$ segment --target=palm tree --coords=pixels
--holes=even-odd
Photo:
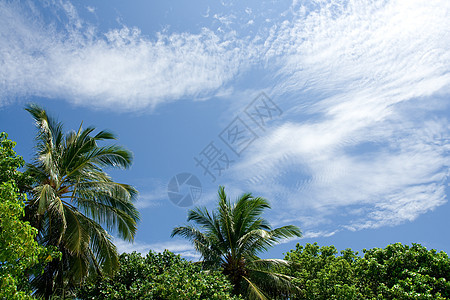
[[[116,139],[110,131],[101,131],[92,136],[94,126],[83,129],[81,125],[77,131],[63,132],[63,126],[48,115],[45,110],[34,104],[30,104],[25,108],[34,118],[38,131],[36,138],[36,154],[32,164],[27,164],[27,172],[35,179],[30,198],[26,204],[26,217],[38,230],[38,241],[45,246],[55,246],[62,254],[62,260],[52,260],[46,267],[43,274],[32,279],[37,295],[43,295],[47,300],[54,292],[63,295],[90,274],[101,273],[109,274],[118,268],[118,253],[111,236],[102,226],[126,241],[133,241],[136,231],[139,214],[132,202],[138,194],[132,186],[114,182],[108,174],[103,171],[104,167],[127,168],[132,164],[132,153],[118,145],[98,146],[99,141]]]
[[[218,208],[210,213],[205,207],[197,207],[188,212],[188,222],[193,221],[198,227],[189,225],[174,228],[172,236],[179,235],[190,240],[203,257],[203,265],[207,268],[221,268],[223,273],[228,275],[234,287],[234,294],[244,294],[251,299],[265,299],[282,295],[287,296],[295,292],[295,288],[290,282],[292,278],[278,272],[282,267],[288,265],[287,261],[276,259],[260,259],[257,254],[270,248],[284,239],[301,236],[301,232],[298,227],[291,225],[273,229],[269,223],[260,216],[266,208],[270,208],[268,201],[259,197],[254,197],[249,193],[243,195],[233,204],[227,198],[224,187],[219,187],[218,196]]]

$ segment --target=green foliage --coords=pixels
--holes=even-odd
[[[38,245],[35,239],[37,232],[35,228],[31,227],[29,223],[22,220],[24,213],[24,201],[26,201],[26,195],[19,192],[16,182],[23,179],[23,175],[17,169],[23,166],[24,162],[22,158],[16,155],[13,149],[16,144],[7,138],[6,133],[2,132],[0,135],[0,299],[32,299],[29,295],[31,291],[28,287],[28,275],[32,273],[32,268],[45,258],[47,261],[58,255]]]
[[[210,213],[205,207],[198,207],[188,212],[188,221],[193,221],[197,226],[185,226],[177,227],[172,231],[172,236],[179,235],[190,240],[201,254],[204,260],[204,266],[211,269],[221,269],[223,273],[229,277],[234,287],[234,294],[242,294],[253,299],[265,299],[271,296],[288,295],[295,291],[295,287],[291,283],[291,277],[279,273],[279,270],[288,263],[280,259],[261,259],[256,255],[268,249],[283,240],[288,238],[302,236],[298,227],[291,225],[273,229],[269,223],[261,215],[264,210],[270,208],[268,201],[260,197],[254,197],[248,193],[241,196],[236,202],[232,203],[226,196],[224,187],[220,187],[218,194],[218,208]]]
[[[450,298],[450,260],[447,254],[443,251],[438,253],[434,250],[428,250],[424,247],[418,244],[412,244],[412,246],[397,244],[388,245],[385,249],[375,248],[368,251],[364,250],[364,258],[357,261],[355,269],[355,274],[358,279],[358,285],[367,297],[375,297],[387,299],[446,299]]]
[[[399,243],[390,245],[384,249],[376,248],[369,250],[364,250],[364,257],[359,257],[357,252],[348,249],[341,251],[341,255],[337,255],[337,249],[333,246],[319,247],[316,243],[303,246],[297,244],[295,249],[286,254],[285,259],[293,263],[286,270],[286,274],[295,277],[294,283],[301,289],[301,295],[295,299],[448,299],[450,295],[450,261],[446,253],[442,252],[438,253],[434,250],[429,251],[423,246],[414,243],[411,247]]]
[[[27,218],[39,231],[38,242],[43,245],[51,245],[56,247],[62,252],[62,260],[48,263],[43,274],[35,277],[32,282],[37,295],[42,295],[47,299],[52,295],[70,295],[70,291],[91,273],[113,273],[118,267],[118,253],[110,235],[106,230],[112,231],[120,237],[128,241],[133,241],[136,232],[139,213],[132,203],[138,192],[131,186],[113,181],[103,169],[108,167],[117,168],[128,168],[132,162],[132,153],[118,145],[99,146],[100,142],[112,140],[116,138],[111,132],[103,131],[93,134],[95,127],[83,129],[81,125],[77,131],[63,132],[63,125],[49,116],[45,110],[31,103],[26,109],[35,120],[37,129],[36,144],[36,154],[32,163],[27,165],[27,171],[35,180],[26,209]]]
[[[353,263],[358,255],[349,249],[342,251],[342,256],[335,256],[338,252],[334,246],[328,246],[320,247],[315,243],[302,246],[298,243],[295,249],[286,254],[285,259],[293,263],[290,265],[288,274],[296,278],[292,281],[301,289],[301,295],[296,299],[353,299],[356,295],[356,289],[354,285]]]
[[[25,186],[30,184],[32,181],[31,177],[17,170],[23,166],[25,162],[21,156],[17,156],[13,148],[15,147],[15,143],[7,138],[7,134],[5,132],[1,132],[0,135],[0,182],[6,182],[13,181],[15,186],[21,188],[22,192],[25,188]]]
[[[149,252],[146,257],[142,257],[140,253],[122,254],[120,257],[120,269],[115,275],[111,276],[96,277],[83,285],[77,292],[77,297],[81,299],[182,299],[240,299],[231,295],[232,286],[224,275],[216,271],[202,271],[200,266],[187,261],[176,255],[166,250],[162,253]]]

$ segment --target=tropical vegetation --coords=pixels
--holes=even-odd
[[[234,287],[233,291],[235,295],[241,294],[252,299],[264,299],[272,297],[289,296],[296,293],[296,289],[292,282],[292,277],[280,273],[279,270],[287,265],[287,261],[279,259],[262,259],[257,256],[260,252],[265,251],[285,239],[302,236],[299,227],[291,225],[276,228],[272,228],[268,221],[261,217],[264,210],[270,208],[268,201],[260,197],[254,197],[249,193],[244,194],[232,203],[226,194],[224,187],[220,187],[218,193],[218,208],[211,212],[204,207],[197,207],[188,212],[188,221],[194,222],[197,226],[190,225],[177,227],[172,231],[172,237],[178,235],[190,240],[201,255],[203,260],[203,266],[208,269],[221,270],[223,274],[228,276]]]
[[[106,172],[106,168],[128,168],[132,162],[132,153],[119,145],[103,144],[117,138],[109,131],[96,131],[94,127],[64,132],[62,123],[52,118],[39,106],[31,104],[26,107],[37,125],[35,156],[29,165],[14,150],[15,143],[7,138],[6,133],[0,133],[0,299],[236,299],[450,299],[450,259],[444,251],[428,250],[420,244],[405,245],[398,243],[381,248],[364,249],[361,254],[350,249],[339,252],[333,245],[320,247],[316,244],[298,245],[281,259],[263,259],[258,256],[284,240],[301,236],[300,228],[290,225],[274,229],[262,215],[270,206],[266,199],[247,193],[232,201],[227,197],[224,186],[219,188],[217,207],[211,211],[201,206],[188,211],[188,225],[173,228],[172,237],[181,236],[190,240],[202,259],[198,262],[191,262],[168,251],[161,253],[150,252],[145,256],[135,252],[119,254],[112,238],[112,234],[127,241],[133,241],[140,216],[133,203],[138,191],[129,185],[115,182]]]
[[[237,300],[242,298],[232,295],[232,285],[222,273],[217,271],[202,271],[199,264],[194,264],[166,250],[162,253],[155,253],[151,251],[144,257],[139,253],[123,254],[120,257],[120,269],[112,276],[98,276],[87,281],[77,292],[78,299],[121,299],[125,300],[142,299],[210,299]]]
[[[398,243],[389,245],[385,248],[375,248],[368,250],[364,249],[362,257],[350,249],[342,250],[339,256],[335,246],[329,246],[319,247],[316,243],[303,246],[297,244],[295,249],[286,254],[285,259],[291,263],[286,270],[286,274],[295,278],[293,282],[302,292],[293,299],[441,299],[450,299],[450,260],[447,254],[442,251],[428,250],[419,244],[405,245]]]
[[[26,194],[20,192],[18,186],[22,184],[26,181],[25,176],[17,170],[24,165],[24,161],[21,156],[17,156],[14,150],[15,143],[8,139],[6,133],[2,132],[0,135],[0,250],[0,299],[32,299],[30,295],[32,291],[28,283],[28,275],[39,275],[39,271],[42,271],[41,266],[52,259],[59,260],[58,253],[40,246],[35,240],[38,231],[27,222],[23,221],[24,211],[24,203],[26,200]]]
[[[64,132],[62,123],[49,116],[44,109],[34,104],[30,104],[26,108],[33,118],[37,128],[35,157],[31,164],[27,164],[27,174],[35,179],[30,192],[30,197],[26,203],[26,218],[38,231],[37,241],[42,245],[56,247],[62,254],[62,260],[54,260],[47,264],[44,273],[33,278],[32,283],[36,290],[36,295],[41,295],[48,299],[53,294],[67,295],[91,273],[112,274],[119,266],[119,255],[108,231],[127,241],[132,241],[135,237],[139,213],[132,203],[138,192],[130,185],[114,182],[110,176],[105,172],[103,168],[128,168],[132,162],[132,153],[119,145],[99,145],[100,142],[117,139],[113,133],[104,130],[93,134],[96,128],[90,127],[83,129],[81,124],[77,131]]]

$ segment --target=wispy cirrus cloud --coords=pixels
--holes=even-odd
[[[317,2],[309,7],[295,0],[293,6],[293,18],[273,27],[265,42],[267,46],[266,59],[271,60],[273,68],[281,79],[275,89],[282,92],[304,90],[319,90],[321,94],[327,96],[341,92],[355,92],[363,90],[397,97],[391,101],[400,101],[404,98],[427,95],[445,86],[449,79],[447,72],[450,55],[448,51],[448,17],[449,5],[447,1],[428,3],[421,1],[368,1],[347,1],[341,2],[331,1]],[[415,88],[408,91],[404,90],[411,83],[415,84]],[[324,105],[329,105],[328,100]]]
[[[232,29],[242,26],[239,22],[254,13],[249,10],[243,19],[233,10],[216,15],[216,20],[223,16],[234,16],[222,21],[229,33],[204,29],[198,33],[160,33],[153,39],[142,34],[138,29],[124,26],[99,35],[96,28],[84,22],[70,2],[64,2],[57,14],[66,16],[68,23],[62,28],[41,19],[39,9],[14,2],[0,2],[0,104],[25,96],[60,97],[81,105],[133,110],[154,106],[188,96],[206,99],[234,88],[226,85],[249,69],[256,68],[268,92],[284,110],[283,119],[250,147],[238,161],[230,178],[225,179],[238,190],[259,191],[273,202],[275,223],[299,221],[311,236],[326,235],[335,232],[335,228],[355,230],[397,224],[414,219],[446,202],[445,186],[448,179],[450,130],[448,121],[450,85],[450,1],[351,0],[345,1],[293,1],[292,6],[268,17],[258,14],[259,23],[263,24],[252,39],[239,39]],[[144,196],[140,205],[148,205],[153,195]],[[211,192],[207,199],[215,199]],[[242,106],[233,102],[230,106]]]
[[[161,206],[163,202],[167,202],[167,183],[163,183],[160,179],[154,178],[147,178],[139,180],[141,182],[138,189],[140,192],[137,199],[135,203],[135,207],[140,210],[157,207]]]
[[[438,207],[447,201],[445,188],[448,181],[450,128],[447,115],[441,111],[449,111],[448,98],[450,83],[449,19],[450,3],[443,1],[436,3],[425,3],[421,1],[348,1],[341,5],[337,2],[317,2],[314,7],[301,6],[296,0],[292,8],[293,18],[273,27],[265,42],[267,46],[266,58],[275,72],[272,96],[286,107],[284,124],[273,127],[265,137],[260,139],[249,149],[232,174],[238,183],[247,180],[247,186],[260,191],[274,201],[275,223],[298,221],[309,232],[318,232],[323,236],[342,228],[353,230],[400,224]]]
[[[0,2],[0,44],[1,54],[0,69],[1,105],[18,97],[37,96],[52,98],[62,98],[77,104],[87,106],[135,110],[148,107],[152,108],[163,103],[185,97],[202,97],[216,93],[237,73],[247,57],[246,50],[231,32],[220,36],[205,28],[196,34],[184,33],[160,33],[153,39],[143,35],[139,29],[125,26],[100,34],[97,28],[85,22],[79,17],[76,8],[69,2],[52,5],[46,10],[55,12],[55,21],[45,20],[40,8],[29,3],[25,4],[18,2]],[[67,24],[62,25],[56,22],[58,18],[67,19]]]
[[[138,198],[135,204],[135,207],[140,210],[148,208],[156,207],[161,206],[161,203],[163,199],[165,199],[167,192],[163,192],[159,190],[143,194],[141,193]]]

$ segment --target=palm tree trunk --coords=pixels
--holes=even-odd
[[[44,275],[45,281],[45,288],[44,299],[48,300],[49,299],[54,295],[55,291],[55,279],[57,278],[57,274],[59,270],[63,268],[61,261],[55,259],[50,262],[47,265],[44,272],[45,276]]]
[[[49,262],[46,268],[45,273],[45,291],[44,298],[47,300],[49,300],[53,293],[53,262]]]

